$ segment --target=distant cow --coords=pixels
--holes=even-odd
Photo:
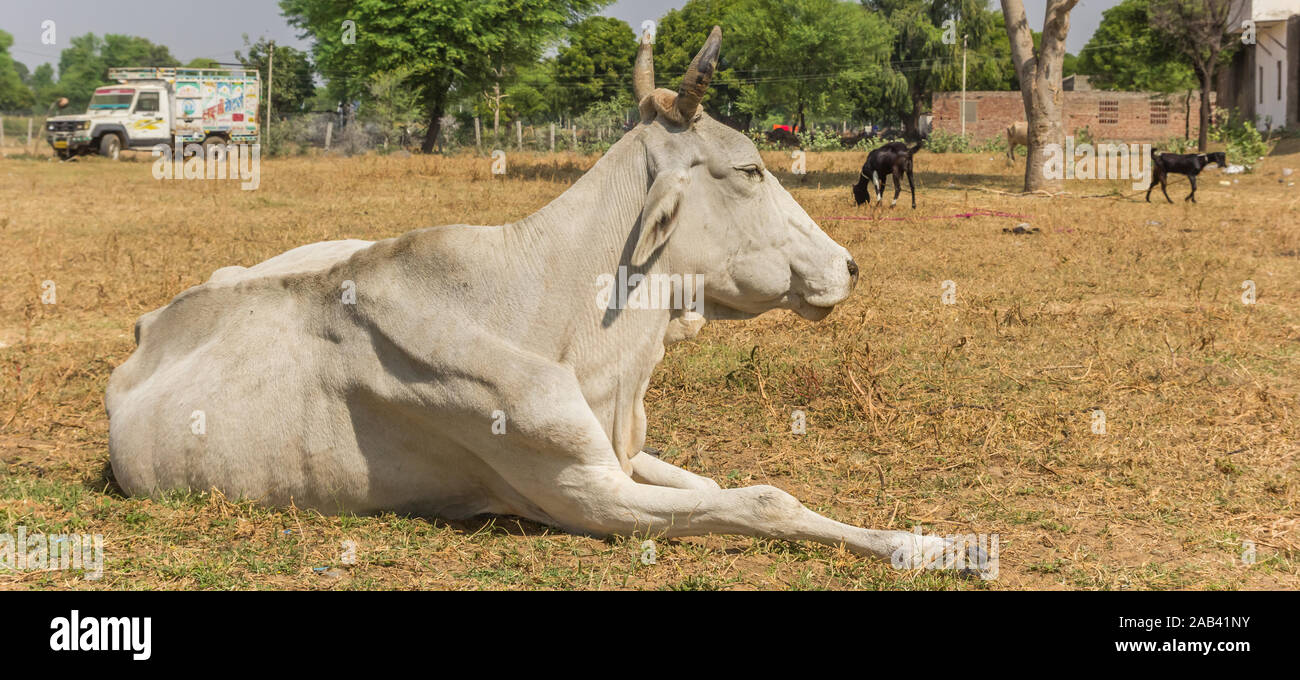
[[[1018,144],[1028,147],[1028,125],[1026,121],[1021,121],[1011,124],[1006,128],[1008,161],[1015,163],[1015,150]]]

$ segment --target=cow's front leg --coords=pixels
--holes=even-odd
[[[636,481],[652,485],[682,489],[717,490],[721,487],[714,481],[662,460],[646,451],[641,451],[630,459],[633,470],[632,478]]]
[[[829,545],[841,545],[855,553],[888,560],[898,567],[913,568],[944,563],[944,559],[953,559],[961,546],[943,538],[905,532],[863,529],[826,518],[808,509],[790,494],[771,486],[755,486],[736,489],[680,489],[641,484],[608,468],[570,469],[565,476],[584,482],[566,487],[571,491],[563,505],[547,507],[549,514],[594,535],[629,535],[635,533],[671,537],[717,534],[734,534],[786,540],[807,540]],[[987,554],[973,546],[962,556],[965,573],[975,574],[990,567]]]

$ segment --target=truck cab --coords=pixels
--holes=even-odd
[[[170,143],[171,126],[169,93],[163,82],[97,88],[84,114],[53,117],[47,120],[47,139],[58,155],[63,158],[85,153],[97,153],[115,159],[123,148],[148,148],[160,143]]]
[[[47,140],[60,158],[66,159],[76,155],[97,153],[116,160],[123,149],[148,149],[160,144],[200,142],[204,145],[258,141],[260,131],[257,125],[257,104],[260,93],[260,79],[256,71],[237,69],[126,68],[110,69],[109,75],[120,83],[96,88],[85,114],[57,116],[46,120]]]

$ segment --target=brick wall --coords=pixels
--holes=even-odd
[[[1086,126],[1095,140],[1118,140],[1128,142],[1160,142],[1176,136],[1181,137],[1189,130],[1194,140],[1199,128],[1199,92],[1193,92],[1189,103],[1186,93],[1167,95],[1156,93],[1087,90],[1063,92],[1064,127],[1067,136]],[[1004,135],[1008,124],[1026,119],[1021,93],[1012,91],[977,91],[965,93],[968,109],[974,104],[974,121],[966,124],[967,135],[978,140]],[[955,134],[961,132],[959,113],[961,92],[937,92],[932,96],[933,129]],[[1190,109],[1190,127],[1185,127]]]

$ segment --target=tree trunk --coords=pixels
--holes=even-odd
[[[1212,54],[1209,66],[1202,70],[1202,80],[1200,98],[1200,104],[1198,140],[1198,153],[1206,153],[1208,144],[1208,132],[1211,118],[1210,101],[1210,95],[1213,79],[1213,68],[1214,60],[1217,59],[1217,54]]]
[[[1020,84],[1028,125],[1028,147],[1024,191],[1061,191],[1064,173],[1048,172],[1048,162],[1054,155],[1063,159],[1064,137],[1062,114],[1062,67],[1069,24],[1069,12],[1079,0],[1048,0],[1046,10],[1040,51],[1035,55],[1032,37],[1022,0],[1001,0],[1013,61]],[[1073,163],[1073,159],[1064,158],[1064,163]]]
[[[428,103],[426,109],[429,120],[429,125],[424,139],[421,146],[422,153],[432,153],[438,141],[440,130],[440,120],[443,115],[447,92],[450,87],[450,82],[444,87],[440,82],[436,89],[436,93]]]
[[[919,119],[922,114],[921,112],[922,100],[918,93],[912,93],[910,98],[912,107],[911,114],[904,118],[904,139],[908,141],[914,141],[920,139],[919,126]]]

